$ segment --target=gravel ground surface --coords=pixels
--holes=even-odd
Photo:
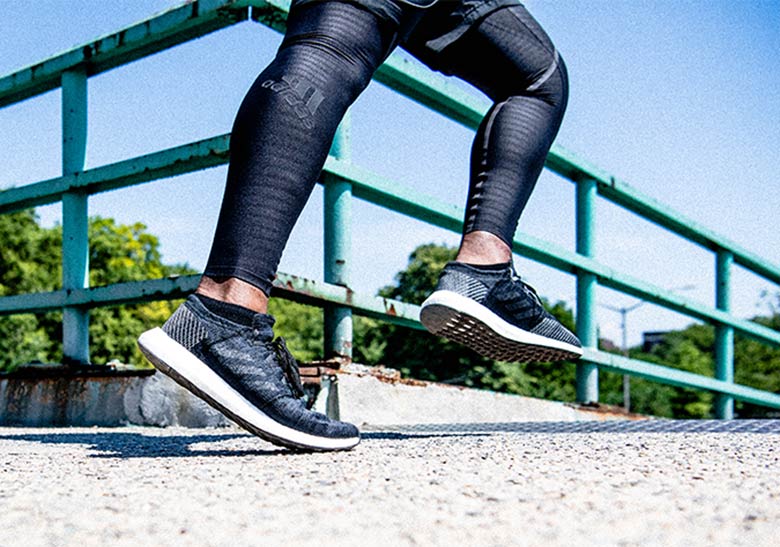
[[[127,545],[539,545],[776,545],[780,521],[780,422],[763,422],[726,429],[687,422],[688,426],[599,425],[585,422],[391,428],[365,432],[362,444],[349,453],[305,454],[284,451],[235,429],[128,428],[108,429],[30,429],[0,428],[0,546]]]

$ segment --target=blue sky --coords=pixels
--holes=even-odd
[[[775,57],[780,48],[780,1],[664,0],[532,0],[525,3],[550,34],[568,64],[571,82],[570,104],[557,142],[644,192],[776,264],[780,264],[780,236],[774,224],[780,210],[777,143],[780,139],[780,69]],[[257,24],[244,23],[89,80],[88,168],[227,132],[244,92],[273,55],[281,36]],[[421,191],[458,204],[464,203],[471,133],[373,83],[353,108],[353,161]],[[91,198],[90,213],[113,217],[122,222],[142,221],[161,238],[166,260],[204,267],[224,185],[224,167]],[[5,74],[179,3],[165,0],[96,0],[17,2],[0,0],[0,74]],[[714,255],[601,201],[598,207],[597,257],[616,269],[666,288],[694,286],[683,294],[709,304],[713,302]],[[0,110],[0,187],[25,184],[60,174],[58,91]],[[353,283],[358,290],[372,292],[391,281],[416,245],[432,241],[456,245],[457,236],[359,202],[354,207]],[[574,248],[573,184],[546,172],[521,220],[521,230],[569,248]],[[292,237],[281,270],[321,280],[321,191],[317,189]],[[517,256],[516,266],[544,296],[574,302],[574,278]],[[737,268],[733,309],[744,318],[768,311],[761,291],[778,292],[777,288]],[[646,304],[629,316],[629,342],[638,343],[642,332],[686,325],[689,319]],[[602,335],[619,341],[619,316],[602,306],[598,315]],[[597,294],[602,305],[629,306],[636,300],[603,289]],[[60,218],[59,205],[39,210],[48,225]]]

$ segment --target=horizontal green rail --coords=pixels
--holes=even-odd
[[[678,387],[699,389],[730,396],[748,403],[776,408],[780,408],[780,394],[773,393],[700,375],[694,373],[637,360],[606,352],[585,348],[583,359],[590,362],[598,364],[600,369],[621,374],[626,374]]]
[[[72,191],[94,194],[188,173],[227,163],[229,154],[229,134],[212,138],[87,170],[74,174],[0,191],[0,214],[12,212],[32,207],[50,204],[60,201],[63,194]]]
[[[743,248],[729,239],[709,229],[656,200],[645,195],[625,182],[619,180],[600,169],[589,165],[574,154],[557,145],[547,160],[547,168],[573,181],[591,179],[597,182],[599,195],[612,202],[644,218],[712,251],[727,251],[733,254],[735,263],[776,284],[780,284],[780,267]]]
[[[216,137],[84,171],[75,175],[64,176],[0,192],[0,214],[57,202],[64,193],[76,190],[92,194],[135,185],[223,164],[228,161],[229,134]],[[586,271],[597,276],[600,284],[696,318],[701,320],[729,325],[745,335],[780,347],[780,332],[751,321],[740,319],[716,309],[668,292],[661,288],[616,271],[594,260],[525,234],[519,234],[513,242],[513,250],[529,258],[566,272]],[[435,199],[355,165],[329,157],[323,172],[351,183],[354,196],[414,218],[451,231],[459,232],[462,228],[462,213],[459,207]]]
[[[200,0],[186,3],[116,32],[69,50],[0,78],[0,108],[60,87],[61,74],[76,67],[86,66],[88,75],[92,76],[215,31],[249,18],[248,0]]]
[[[69,306],[78,306],[86,308],[132,304],[169,299],[182,298],[194,291],[201,275],[189,275],[169,278],[129,282],[69,291],[62,290],[0,297],[0,315],[50,312]],[[351,308],[360,315],[379,319],[409,328],[422,329],[419,320],[419,306],[391,299],[358,294],[347,288],[279,272],[273,284],[273,294],[299,303],[321,306],[323,302],[343,305]]]
[[[283,32],[289,5],[288,0],[195,0],[173,8],[141,22],[0,78],[0,108],[62,86],[62,75],[75,69],[91,76],[242,21],[251,19]],[[228,162],[229,134],[0,192],[0,214],[61,201],[65,195],[90,195],[217,166]],[[604,198],[699,245],[716,252],[723,265],[732,261],[772,282],[780,284],[780,268],[666,206],[556,145],[547,157],[546,168],[575,183],[595,182],[596,191]],[[609,268],[595,260],[525,234],[516,235],[512,250],[549,266],[577,275],[592,274],[599,284],[779,347],[780,332],[730,315],[727,310],[708,307]],[[89,308],[182,297],[196,288],[198,276],[172,278],[4,297],[0,298],[0,315],[70,308]],[[374,75],[377,81],[456,122],[473,129],[478,126],[490,105],[405,57],[393,53]],[[456,206],[442,202],[347,162],[329,157],[322,178],[347,182],[354,196],[445,229],[458,232],[462,229],[462,211]],[[419,306],[355,293],[347,287],[280,274],[274,284],[274,294],[303,303],[340,305],[363,315],[419,329]],[[677,386],[702,389],[751,403],[780,408],[780,395],[600,351],[586,347],[583,360],[605,369]]]
[[[6,313],[41,312],[57,310],[66,305],[79,305],[90,307],[129,304],[184,297],[195,289],[200,276],[193,275],[166,279],[139,281],[77,291],[67,294],[61,291],[0,298],[0,315]],[[348,306],[360,315],[376,318],[410,328],[421,329],[419,322],[419,306],[377,297],[361,297],[342,287],[305,279],[287,274],[280,273],[274,284],[274,293],[285,298],[306,304],[321,305],[322,301]],[[670,385],[688,388],[697,388],[734,397],[753,404],[780,407],[780,396],[752,388],[708,378],[692,373],[586,348],[584,358],[599,365],[603,369],[622,374],[630,373],[635,376]]]

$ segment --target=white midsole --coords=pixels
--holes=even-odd
[[[427,306],[437,305],[447,307],[470,316],[485,324],[503,338],[524,344],[558,349],[582,356],[582,348],[560,341],[552,339],[523,330],[509,323],[485,307],[474,300],[458,293],[446,290],[438,290],[429,296],[423,303],[421,307],[423,311]]]
[[[167,335],[160,327],[145,332],[140,336],[138,341],[141,346],[213,399],[217,404],[266,433],[302,446],[324,449],[344,449],[358,445],[359,437],[339,438],[330,438],[317,436],[298,431],[275,421],[257,408],[226,382],[209,367],[181,345]]]

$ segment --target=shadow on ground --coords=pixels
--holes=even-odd
[[[63,444],[87,446],[93,452],[87,457],[98,458],[164,458],[274,456],[282,455],[286,456],[311,453],[303,450],[294,450],[272,446],[248,433],[223,433],[186,435],[148,434],[124,431],[117,429],[89,432],[50,431],[38,433],[26,433],[0,435],[0,441],[22,441],[56,445]],[[377,431],[364,433],[362,441],[381,440],[393,440],[400,441],[430,437],[458,437],[489,436],[490,433],[462,432],[415,432],[405,433],[394,431]],[[244,439],[234,448],[217,445],[212,447],[204,446],[196,446],[206,443],[220,443],[237,439]],[[261,445],[256,449],[247,447],[247,443],[257,443]]]
[[[89,457],[102,458],[204,457],[214,456],[220,457],[231,456],[235,457],[250,456],[271,456],[292,452],[279,448],[270,448],[264,443],[256,449],[248,449],[244,446],[231,449],[220,445],[213,448],[192,447],[204,443],[216,443],[244,437],[251,438],[251,435],[241,433],[186,435],[148,435],[132,432],[124,432],[119,429],[91,433],[62,431],[0,435],[0,441],[24,441],[48,444],[65,444],[84,445],[96,452]]]
[[[242,457],[251,456],[270,456],[306,454],[306,452],[273,447],[250,434],[230,431],[204,434],[166,434],[164,430],[155,430],[153,435],[118,429],[90,432],[61,430],[0,435],[0,441],[23,441],[57,445],[62,444],[84,445],[94,452],[88,457],[99,458]],[[710,420],[651,420],[631,421],[615,420],[611,421],[475,423],[452,424],[420,424],[367,427],[362,436],[364,441],[402,441],[428,438],[489,436],[496,433],[541,434],[638,433],[739,433],[780,434],[780,420],[734,420],[730,421]],[[222,443],[239,439],[234,449]],[[256,449],[250,446],[255,442],[260,444]]]

